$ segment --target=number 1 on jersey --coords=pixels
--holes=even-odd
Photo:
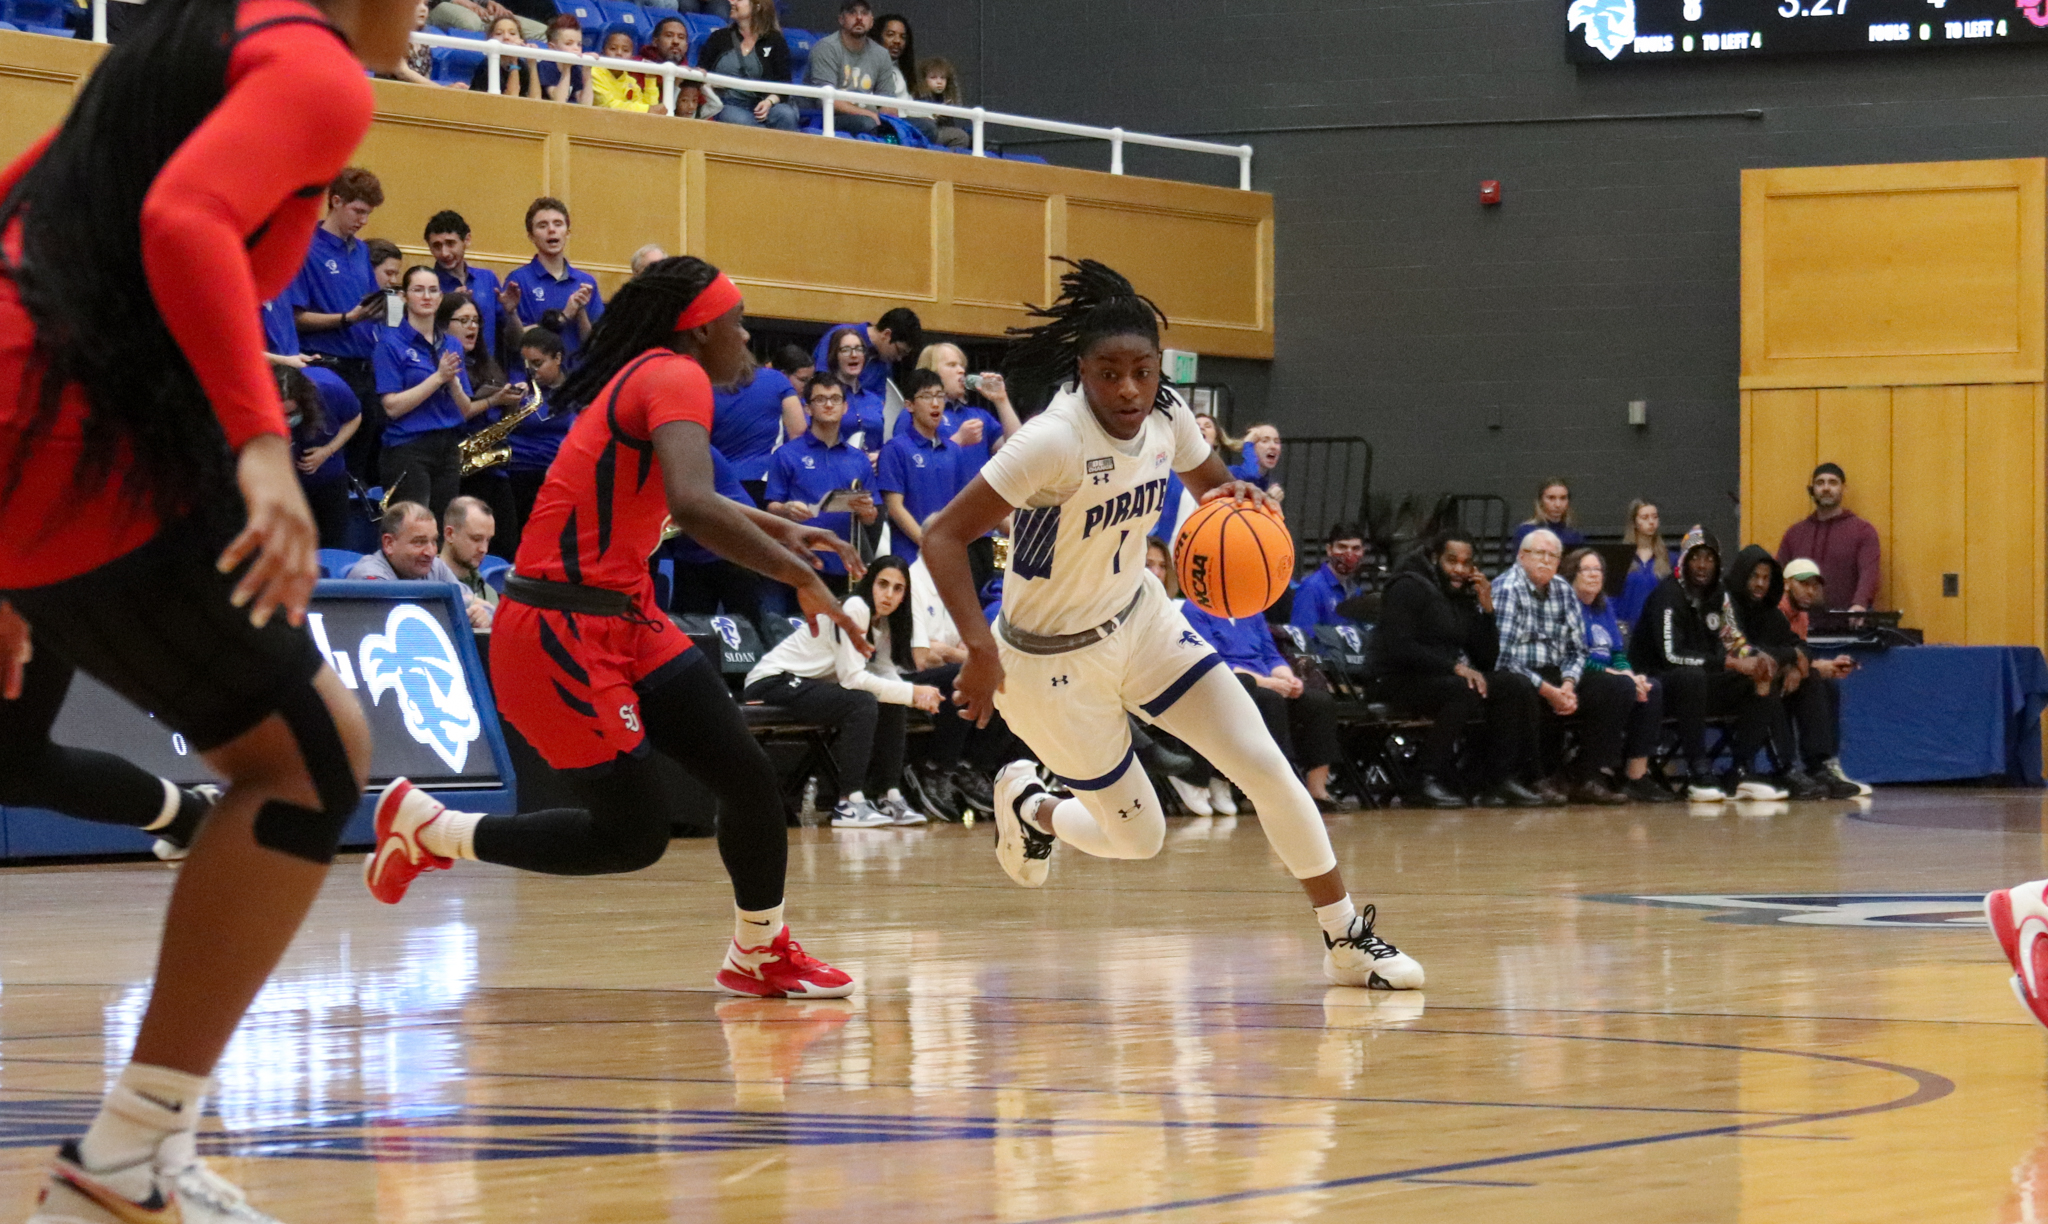
[[[1121,573],[1121,551],[1130,533],[1127,529],[1121,532],[1117,549],[1113,557],[1113,574]]]

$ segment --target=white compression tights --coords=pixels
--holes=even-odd
[[[1314,802],[1267,731],[1258,710],[1232,671],[1215,666],[1155,722],[1195,750],[1245,792],[1256,809],[1261,828],[1291,874],[1305,880],[1328,873],[1337,865],[1324,823]],[[1059,839],[1088,854],[1104,858],[1147,859],[1160,852],[1166,831],[1161,803],[1144,768],[1133,759],[1113,782],[1099,790],[1079,791],[1053,808],[1050,826]]]

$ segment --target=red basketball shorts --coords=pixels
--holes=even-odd
[[[491,676],[499,711],[552,767],[563,770],[608,764],[621,754],[638,755],[644,748],[645,734],[639,710],[639,694],[658,684],[683,661],[693,644],[653,602],[650,591],[637,597],[633,618],[543,610],[509,599],[501,600],[492,625]]]

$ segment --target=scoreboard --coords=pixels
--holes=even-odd
[[[1568,59],[1588,64],[1745,58],[1851,51],[1898,51],[2020,43],[2048,43],[2048,0],[1569,0],[1565,14]]]

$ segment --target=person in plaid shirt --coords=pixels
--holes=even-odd
[[[1540,528],[1523,537],[1515,566],[1498,578],[1493,590],[1500,647],[1498,668],[1529,678],[1552,715],[1544,720],[1541,757],[1548,773],[1561,756],[1562,718],[1581,714],[1581,748],[1571,766],[1570,803],[1614,806],[1628,802],[1600,769],[1601,762],[1620,759],[1629,711],[1636,697],[1632,681],[1597,670],[1588,670],[1584,625],[1579,601],[1567,583],[1556,580],[1563,548],[1557,535]],[[1547,779],[1535,782],[1536,790],[1555,789]]]

